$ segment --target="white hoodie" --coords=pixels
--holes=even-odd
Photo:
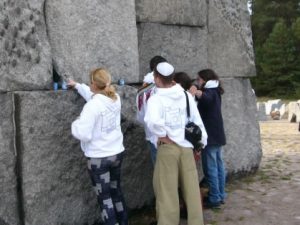
[[[144,121],[151,132],[157,136],[155,137],[164,137],[168,136],[174,142],[183,147],[194,147],[191,143],[185,139],[185,126],[188,122],[186,108],[186,97],[184,93],[184,90],[178,83],[170,88],[157,88],[155,94],[150,97],[147,108]],[[207,144],[207,133],[204,126],[195,102],[191,94],[188,93],[190,109],[190,120],[196,124],[201,128],[202,134],[202,139],[201,141],[205,148]]]
[[[112,156],[124,151],[123,142],[123,136],[120,125],[120,119],[121,105],[120,98],[117,94],[117,100],[115,101],[101,94],[93,94],[87,85],[77,84],[75,87],[78,91],[88,102],[84,106],[79,118],[72,123],[72,135],[81,141],[81,147],[86,157],[97,158]]]
[[[155,85],[150,85],[145,88],[144,88],[140,91],[138,93],[136,97],[137,115],[137,119],[144,127],[146,140],[150,141],[151,142],[155,139],[151,133],[148,128],[145,124],[144,120],[145,114],[147,107],[147,102],[150,97],[151,96],[155,93],[155,89],[156,89]],[[155,140],[155,142],[153,144],[157,142],[157,140]]]

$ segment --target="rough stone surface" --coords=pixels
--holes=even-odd
[[[80,96],[70,91],[49,92],[16,92],[16,112],[18,112],[16,119],[20,143],[18,151],[21,153],[21,167],[23,198],[25,225],[47,225],[60,224],[73,225],[92,224],[96,221],[99,214],[96,207],[97,203],[94,192],[93,192],[86,167],[86,161],[80,149],[79,142],[72,137],[70,127],[72,122],[79,114],[82,108],[84,101]]]
[[[44,1],[27,0],[21,1],[2,0],[0,4],[0,77],[1,81],[0,86],[0,91],[24,90],[45,89],[50,88],[52,78],[51,53],[49,44],[46,33],[46,29],[43,10]]]
[[[265,121],[267,120],[266,109],[266,104],[263,102],[258,102],[257,105],[257,117],[258,121]]]
[[[271,112],[275,110],[279,110],[283,104],[283,102],[279,99],[275,99],[277,100],[269,100],[265,103],[266,105],[266,115],[270,115]]]
[[[214,0],[209,1],[208,20],[208,65],[216,71],[222,77],[246,77],[255,75],[254,55],[253,50],[252,35],[250,23],[250,16],[247,7],[247,1],[233,0]]]
[[[122,168],[122,183],[124,196],[129,209],[136,209],[152,203],[154,196],[152,185],[153,167],[151,161],[150,152],[147,146],[143,126],[136,121],[136,105],[135,100],[137,89],[133,87],[125,85],[126,86],[117,86],[117,91],[121,98],[122,110],[122,115],[123,119],[122,124],[122,131],[124,136],[125,156]]]
[[[121,100],[121,104],[122,108],[121,108],[123,116],[125,116],[125,118],[133,122],[136,121],[136,100],[137,88],[127,85],[122,86],[116,85],[116,90],[117,92],[120,96]]]
[[[147,0],[136,0],[136,6],[137,22],[152,22],[168,24],[172,24],[194,26],[201,26],[201,27],[206,25],[207,11],[207,7],[206,0],[189,0],[185,1],[179,0],[155,0],[151,1]]]
[[[288,113],[286,104],[282,104],[279,109],[280,113],[280,119],[287,119],[288,117]]]
[[[14,115],[13,100],[13,94],[0,94],[0,103],[1,107],[0,114],[0,224],[19,225],[18,203],[17,196],[17,188],[16,165],[16,153],[15,149],[14,140],[15,135],[13,115]]]
[[[32,225],[49,224],[93,224],[98,215],[96,198],[91,186],[86,167],[86,161],[80,149],[79,142],[72,137],[70,130],[71,123],[79,114],[84,103],[81,97],[71,91],[63,91],[53,92],[17,92],[17,111],[19,111],[17,118],[19,134],[22,170],[25,220],[25,224]],[[124,136],[124,145],[126,149],[122,172],[122,183],[125,199],[130,209],[140,208],[153,202],[152,177],[153,170],[149,153],[145,140],[143,127],[135,122],[135,103],[136,89],[129,86],[117,86],[118,92],[122,99],[122,112],[123,116],[122,129]]]
[[[300,102],[290,102],[287,107],[288,109],[288,121],[291,122],[300,122]]]
[[[251,172],[257,169],[261,160],[262,152],[260,141],[260,134],[259,125],[257,119],[257,114],[256,101],[249,79],[235,78],[230,78],[226,79],[222,79],[225,91],[223,98],[222,109],[227,143],[224,148],[224,153],[227,172],[232,175]]]
[[[197,72],[202,68],[207,68],[207,31],[208,30],[194,27],[173,26],[150,23],[140,23],[138,27],[139,53],[140,57],[140,81],[145,74],[149,72],[149,62],[152,57],[156,55],[160,55],[166,58],[170,63],[174,65],[176,71],[186,71],[191,77],[195,77]]]
[[[152,181],[153,171],[153,167],[151,161],[150,153],[145,139],[144,130],[142,126],[136,122],[126,119],[122,126],[122,129],[124,136],[125,155],[122,167],[122,184],[125,200],[129,209],[137,209],[149,205],[153,202],[154,197]]]
[[[67,73],[76,80],[88,83],[90,79],[88,75],[91,70],[98,67],[105,67],[111,72],[114,82],[120,78],[124,78],[126,82],[137,82],[138,78],[138,50],[134,0],[125,1],[121,0],[114,1],[94,0],[89,1],[75,0],[67,0],[63,1],[57,0],[46,1],[46,18],[49,37],[51,45],[54,62],[54,66],[58,74]]]

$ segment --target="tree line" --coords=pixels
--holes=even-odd
[[[250,0],[252,12],[251,15],[251,20],[253,36],[253,42],[254,46],[257,76],[251,79],[254,88],[257,96],[262,96],[286,98],[300,98],[300,0]]]

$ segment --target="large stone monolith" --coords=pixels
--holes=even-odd
[[[207,68],[207,31],[205,28],[184,26],[166,25],[155,23],[141,23],[138,27],[140,66],[140,72],[141,76],[140,79],[142,80],[143,76],[150,71],[149,62],[152,57],[156,55],[160,55],[166,58],[169,62],[173,64],[177,72],[184,71],[192,77],[196,77],[196,73],[202,68]]]
[[[18,134],[21,170],[25,225],[82,224],[92,224],[99,220],[99,210],[97,206],[96,196],[92,188],[86,167],[86,160],[80,148],[79,142],[71,136],[71,123],[80,113],[85,101],[74,91],[42,92],[16,92],[16,109],[19,113],[16,118]],[[151,203],[153,199],[152,182],[152,174],[153,170],[146,144],[142,125],[137,124],[133,116],[135,115],[133,105],[136,89],[128,86],[117,87],[124,106],[122,110],[123,117],[122,126],[124,137],[125,154],[122,171],[122,183],[125,199],[130,209],[140,208]]]
[[[48,92],[16,92],[16,110],[19,114],[16,118],[18,132],[19,148],[22,182],[24,217],[25,225],[82,224],[93,224],[97,219],[97,204],[90,182],[86,168],[86,161],[81,151],[77,140],[72,137],[70,127],[72,122],[79,114],[84,103],[83,99],[79,95],[75,94],[70,91]]]
[[[221,77],[243,77],[256,76],[255,67],[250,18],[249,12],[247,8],[247,2],[238,0],[210,0],[208,6],[208,66],[216,71]]]
[[[19,214],[18,205],[17,184],[17,154],[15,146],[15,139],[14,106],[14,97],[11,93],[9,94],[0,94],[0,103],[1,107],[0,114],[0,224],[7,225],[20,225]]]
[[[184,1],[180,0],[151,0],[153,1],[145,0],[136,0],[136,6],[137,22],[146,22],[166,24],[170,24],[192,26],[203,27],[206,25],[207,13],[207,6],[205,0],[188,0]]]
[[[52,49],[52,53],[55,69],[60,75],[66,73],[70,75],[73,79],[89,83],[89,72],[93,69],[99,67],[105,67],[110,71],[113,77],[113,81],[117,81],[120,78],[124,78],[126,82],[138,82],[138,53],[137,32],[135,16],[135,7],[134,0],[123,1],[123,0],[112,1],[82,0],[67,0],[63,1],[57,0],[46,1],[45,9],[46,13],[46,20],[49,39]]]
[[[260,141],[260,131],[257,116],[256,99],[252,90],[249,79],[237,78],[222,79],[224,86],[225,92],[223,96],[222,109],[227,143],[224,149],[224,156],[226,164],[226,168],[229,175],[236,175],[253,172],[259,167],[262,155],[262,151]]]
[[[46,27],[44,19],[44,10],[43,12],[44,1],[27,0],[21,1],[2,0],[0,3],[0,77],[0,92],[19,90],[33,90],[48,89],[51,87],[52,73],[52,64],[51,51],[46,32]]]

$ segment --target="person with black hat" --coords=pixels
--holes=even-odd
[[[154,70],[154,81],[157,88],[155,93],[149,99],[144,121],[151,132],[156,135],[158,140],[157,144],[158,148],[156,161],[154,170],[153,183],[156,200],[156,214],[159,225],[171,225],[180,224],[178,187],[180,187],[187,206],[188,216],[188,225],[204,225],[201,205],[197,171],[193,154],[193,145],[185,139],[185,124],[188,122],[186,110],[186,97],[183,88],[178,84],[173,81],[174,71],[174,67],[166,61],[158,64]],[[190,104],[190,120],[199,126],[203,132],[206,132],[195,102],[192,96],[188,93],[188,97]],[[204,134],[202,142],[205,147],[206,144],[206,137]]]

